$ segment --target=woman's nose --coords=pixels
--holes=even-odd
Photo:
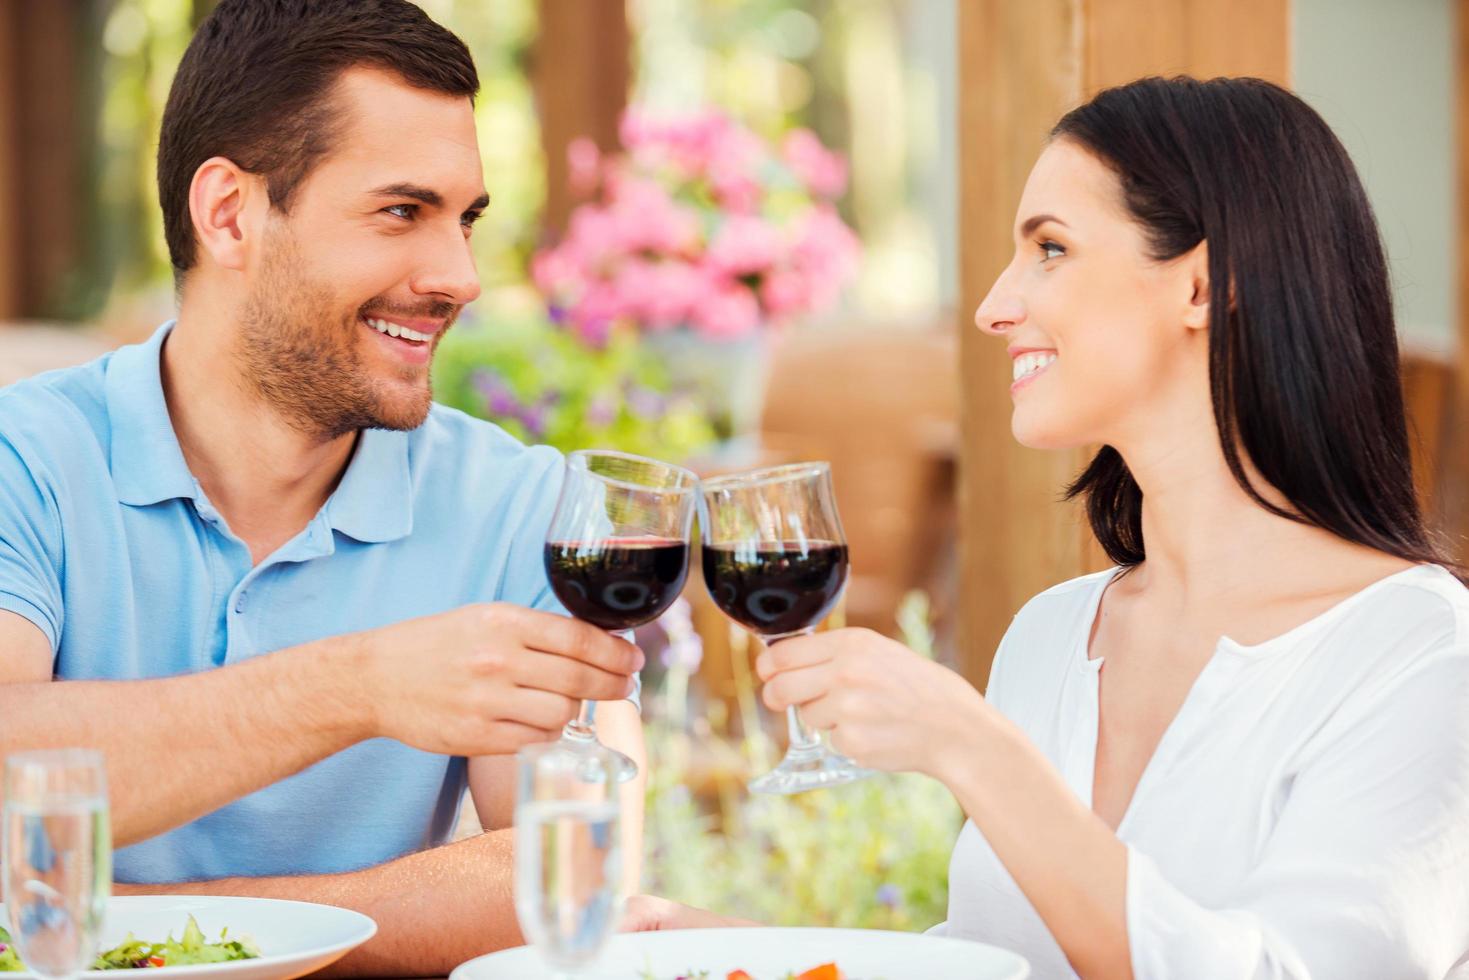
[[[1002,274],[991,288],[988,294],[976,310],[974,320],[977,327],[982,331],[993,336],[1003,336],[1023,321],[1026,314],[1025,307],[1018,295],[1008,286],[1006,274]]]

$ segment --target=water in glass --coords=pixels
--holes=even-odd
[[[107,799],[101,757],[88,752],[37,752],[7,758],[4,804],[0,811],[0,849],[3,853],[3,878],[8,927],[22,960],[40,978],[67,978],[79,974],[94,958],[111,886],[111,841]]]

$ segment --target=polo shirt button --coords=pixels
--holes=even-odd
[[[235,606],[235,612],[238,614],[243,613],[245,607],[246,593],[242,592],[237,598]]]

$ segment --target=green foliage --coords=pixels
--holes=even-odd
[[[923,930],[946,918],[948,860],[961,823],[960,810],[944,785],[918,775],[883,775],[846,786],[790,796],[745,796],[728,802],[721,817],[704,812],[688,789],[689,772],[678,764],[682,734],[652,727],[648,733],[652,782],[648,790],[646,891],[677,901],[773,925]]]
[[[945,786],[922,775],[881,775],[849,785],[787,797],[750,795],[743,780],[773,763],[771,747],[762,734],[736,745],[708,736],[695,743],[677,722],[654,722],[646,726],[650,780],[646,800],[646,891],[684,903],[773,925],[923,930],[946,918],[949,858],[964,814]],[[933,644],[926,595],[916,591],[905,597],[900,618],[906,644],[930,657]],[[701,800],[689,788],[712,774],[716,803]],[[672,691],[681,694],[679,669],[668,673]],[[735,672],[745,695],[752,693],[747,673]],[[695,767],[696,749],[706,761]]]
[[[564,451],[581,448],[608,448],[675,461],[686,459],[712,445],[714,434],[707,419],[693,400],[670,392],[668,377],[656,358],[640,347],[635,330],[615,331],[605,348],[593,348],[536,313],[495,313],[493,322],[477,323],[468,318],[444,338],[435,357],[434,378],[436,400],[497,423],[525,442],[549,444]]]

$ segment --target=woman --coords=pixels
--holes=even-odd
[[[1016,219],[1014,256],[976,312],[977,327],[1007,344],[1015,366],[1013,435],[1032,448],[1104,446],[1068,493],[1085,498],[1092,528],[1118,568],[1064,583],[1034,598],[1017,616],[998,649],[987,697],[886,637],[849,629],[782,643],[759,659],[765,702],[775,711],[794,703],[846,753],[867,767],[925,772],[948,785],[969,817],[951,859],[948,934],[990,942],[1026,955],[1038,977],[1239,978],[1444,978],[1469,951],[1469,595],[1429,541],[1413,494],[1387,270],[1370,207],[1345,151],[1321,119],[1294,95],[1257,79],[1147,79],[1105,92],[1060,120],[1028,180]],[[710,924],[709,914],[642,899],[630,911],[638,929]]]

